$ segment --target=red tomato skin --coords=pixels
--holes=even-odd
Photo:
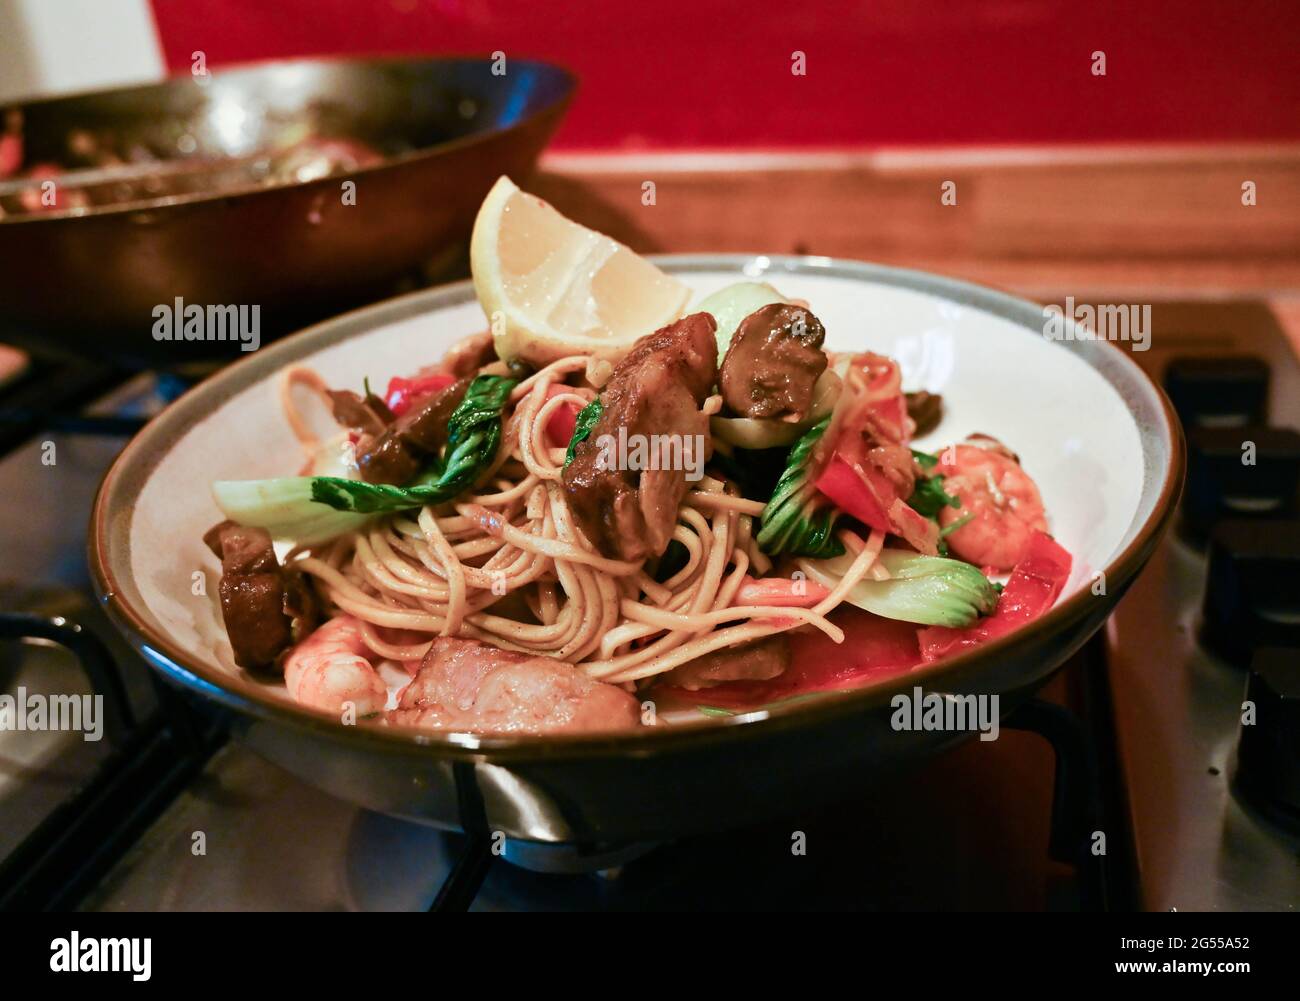
[[[696,692],[665,686],[675,699],[739,711],[810,693],[867,685],[910,672],[917,667],[1009,632],[1044,613],[1061,593],[1073,562],[1070,554],[1046,533],[1036,533],[1026,556],[1014,570],[993,615],[966,630],[935,627],[918,629],[914,624],[883,618],[849,605],[840,605],[830,618],[846,632],[844,644],[837,644],[819,630],[805,626],[788,633],[792,649],[792,666],[778,678],[759,682],[730,682]]]
[[[1032,538],[1025,556],[1014,569],[992,615],[965,629],[954,629],[936,626],[920,630],[918,637],[921,654],[927,664],[950,654],[977,646],[1010,632],[1040,616],[1052,606],[1068,578],[1072,563],[1071,555],[1046,533],[1038,532]]]
[[[546,432],[552,443],[558,447],[567,447],[575,432],[577,419],[580,409],[571,402],[557,408],[548,420],[546,426]],[[551,385],[548,389],[548,398],[572,391],[569,386]]]
[[[427,374],[418,374],[409,378],[397,376],[390,379],[385,395],[385,403],[394,416],[399,416],[406,411],[414,400],[445,388],[457,381],[450,373],[434,372]]]
[[[870,527],[887,533],[892,531],[886,507],[864,480],[861,468],[851,464],[837,452],[816,481],[815,488],[829,499],[839,508]],[[880,483],[871,483],[877,489],[886,488],[889,501],[895,498],[892,489],[883,476],[879,476]]]

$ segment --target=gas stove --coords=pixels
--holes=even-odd
[[[36,366],[1,389],[0,548],[6,556],[0,591],[0,691],[97,692],[105,697],[105,739],[94,744],[69,733],[0,733],[0,905],[10,909],[161,910],[608,910],[853,909],[880,910],[1294,910],[1300,902],[1294,812],[1300,756],[1295,660],[1283,651],[1295,635],[1294,609],[1258,600],[1259,580],[1273,580],[1289,550],[1260,553],[1259,538],[1296,514],[1289,439],[1255,427],[1300,427],[1300,366],[1267,310],[1258,304],[1155,304],[1151,350],[1133,356],[1168,384],[1189,426],[1196,493],[1178,537],[1168,538],[1100,634],[989,742],[969,742],[889,781],[850,791],[836,804],[780,811],[762,825],[659,844],[551,848],[470,838],[359,810],[300,782],[228,738],[224,720],[164,687],[115,633],[92,598],[84,558],[86,520],[96,484],[132,429],[169,399],[184,380],[153,374],[124,377],[83,366]],[[1259,478],[1237,476],[1222,456],[1243,427],[1259,440]],[[1237,752],[1248,684],[1258,720]],[[1266,637],[1272,652],[1253,652],[1254,634]]]
[[[1106,625],[1107,664],[1117,747],[1134,847],[1140,906],[1155,910],[1297,910],[1300,906],[1300,628],[1300,590],[1294,582],[1300,556],[1296,502],[1300,453],[1300,362],[1271,313],[1261,304],[1186,303],[1156,306],[1151,351],[1133,356],[1164,383],[1183,421],[1188,441],[1188,473],[1179,524]]]

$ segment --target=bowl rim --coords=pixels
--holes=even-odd
[[[839,716],[878,709],[897,693],[918,686],[941,692],[943,682],[973,676],[1017,647],[1029,647],[1086,619],[1096,598],[1083,587],[1037,619],[1008,634],[960,654],[862,688],[819,693],[820,698],[774,705],[767,710],[676,726],[650,727],[627,733],[554,736],[542,735],[496,736],[450,731],[427,731],[367,724],[342,726],[335,715],[272,697],[256,682],[201,666],[123,597],[110,537],[114,512],[131,503],[176,439],[216,407],[300,357],[396,322],[473,301],[472,281],[468,279],[377,302],[305,328],[237,361],[186,392],[156,416],[118,454],[99,486],[91,513],[87,547],[93,585],[109,616],[143,658],[170,680],[256,719],[307,731],[328,741],[357,742],[388,753],[430,754],[453,760],[513,761],[563,758],[638,757],[791,728],[812,727]],[[734,271],[739,278],[810,273],[911,289],[988,312],[1026,328],[1042,331],[1042,306],[991,288],[922,271],[829,257],[749,254],[668,254],[649,257],[670,273]],[[1081,344],[1098,345],[1135,385],[1152,393],[1160,420],[1138,434],[1164,439],[1170,461],[1157,473],[1156,497],[1147,516],[1102,569],[1110,592],[1118,595],[1141,568],[1173,518],[1183,479],[1186,452],[1181,426],[1164,391],[1127,353],[1108,341],[1057,341],[1059,347],[1082,353]],[[1121,388],[1099,366],[1084,358],[1115,389]],[[1137,510],[1153,489],[1145,484]],[[127,497],[127,478],[137,485]]]
[[[246,184],[237,187],[172,194],[101,205],[85,209],[68,208],[49,212],[27,212],[0,216],[0,227],[62,223],[85,219],[101,219],[126,214],[149,212],[180,206],[200,206],[237,198],[251,197],[296,188],[306,191],[352,179],[360,179],[493,140],[554,116],[562,115],[571,101],[579,83],[575,73],[550,61],[520,56],[513,59],[514,63],[553,76],[560,86],[557,96],[510,123],[472,131],[462,136],[382,158],[379,162],[309,181],[281,180],[266,184]],[[376,66],[438,64],[456,65],[489,64],[490,55],[446,55],[424,56],[396,54],[359,55],[335,54],[318,56],[277,58],[227,63],[210,72],[214,77],[307,65],[344,66]],[[160,80],[0,103],[0,107],[18,108],[75,101],[103,95],[164,89],[190,79],[185,73],[172,73]]]

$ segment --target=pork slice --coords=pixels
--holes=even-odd
[[[592,679],[580,669],[562,661],[504,650],[473,640],[443,637],[435,640],[414,678],[399,696],[398,707],[388,713],[391,724],[486,733],[569,733],[619,730],[639,726],[639,704],[633,696],[619,688]]]
[[[638,341],[613,372],[601,395],[602,413],[588,437],[574,449],[574,460],[564,469],[563,484],[574,516],[588,539],[606,557],[636,562],[663,552],[671,538],[681,500],[689,488],[688,469],[701,469],[709,454],[708,420],[700,408],[716,379],[715,323],[709,314],[695,314]],[[645,465],[634,469],[629,462],[638,439],[645,444]],[[617,443],[621,450],[611,452],[610,443]]]
[[[613,385],[622,377],[627,377],[648,360],[656,359],[667,367],[674,378],[700,403],[711,393],[717,378],[716,322],[711,314],[702,312],[689,315],[637,340],[615,368],[607,385]]]
[[[789,640],[783,633],[749,641],[733,648],[724,648],[704,655],[679,666],[663,676],[662,683],[676,686],[689,691],[695,691],[731,681],[752,681],[769,680],[782,674],[790,666],[792,655]]]

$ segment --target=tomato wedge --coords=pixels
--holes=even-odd
[[[908,438],[906,402],[902,393],[900,368],[892,359],[868,352],[851,358],[845,392],[850,395],[840,405],[846,408],[836,439],[827,445],[832,454],[814,483],[815,488],[842,510],[871,528],[902,537],[921,552],[934,554],[938,540],[937,527],[908,507],[899,490],[877,464],[866,458],[869,449],[876,446],[903,448]]]
[[[836,451],[814,484],[816,489],[828,498],[839,508],[870,527],[888,533],[894,532],[887,511],[892,502],[898,499],[891,483],[876,470],[851,463]]]
[[[935,626],[920,630],[918,638],[922,659],[927,663],[982,644],[1012,631],[1040,616],[1052,606],[1064,586],[1072,565],[1071,555],[1046,533],[1036,532],[1031,539],[1026,554],[1015,567],[992,615],[965,629],[955,629]]]
[[[872,465],[855,463],[836,451],[814,484],[816,489],[829,499],[839,508],[870,527],[902,538],[920,552],[932,555],[937,551],[938,527],[906,504],[890,480]]]
[[[385,402],[389,409],[395,416],[399,416],[406,411],[414,400],[447,387],[456,381],[456,377],[443,371],[422,372],[410,377],[394,377],[390,379],[385,395]]]
[[[576,429],[577,418],[581,409],[576,404],[566,403],[555,410],[547,421],[546,432],[552,443],[558,447],[567,447]],[[555,384],[548,386],[548,399],[571,392],[571,387]]]

